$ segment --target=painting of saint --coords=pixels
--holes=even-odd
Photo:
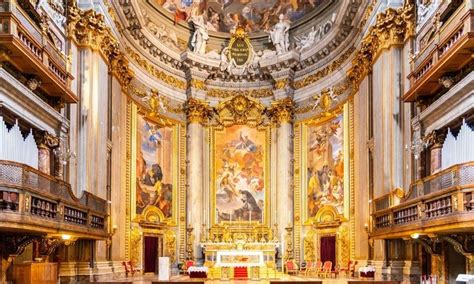
[[[254,128],[236,125],[225,129],[216,133],[215,139],[216,143],[214,152],[215,162],[215,194],[217,218],[217,222],[226,221],[259,221],[263,223],[265,200],[265,172],[264,168],[265,146],[265,131],[259,131]]]
[[[160,0],[156,2],[172,14],[179,15],[182,20],[188,19],[192,16],[203,15],[206,21],[209,30],[219,32],[232,32],[240,25],[250,32],[268,31],[274,25],[278,22],[278,18],[280,14],[284,15],[286,20],[290,22],[297,21],[310,12],[323,7],[328,0],[198,0]]]
[[[172,132],[172,128],[166,127],[160,127],[144,118],[143,116],[139,115],[137,121],[137,134],[136,189],[136,213],[140,214],[149,206],[155,206],[161,210],[165,218],[170,218],[172,214],[172,177]]]
[[[325,205],[331,205],[335,207],[341,215],[343,213],[344,189],[344,168],[343,151],[344,147],[343,138],[343,116],[342,114],[326,122],[321,125],[309,126],[308,131],[309,138],[308,141],[308,165],[307,169],[308,173],[307,187],[308,207],[308,217],[315,217],[319,209]]]

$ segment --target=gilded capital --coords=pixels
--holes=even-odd
[[[276,101],[273,102],[268,110],[268,114],[274,122],[278,124],[285,123],[289,123],[293,120],[295,111],[295,105],[294,101],[290,98],[287,98]]]
[[[184,110],[186,114],[188,122],[191,123],[198,123],[202,124],[206,122],[210,117],[211,119],[212,113],[213,111],[208,102],[203,101],[193,98],[189,98],[184,105]]]
[[[103,14],[97,13],[93,10],[82,10],[78,8],[76,4],[72,4],[69,8],[68,17],[67,36],[79,46],[92,48],[94,50],[98,50],[109,64],[110,69],[124,88],[127,88],[134,76],[134,72],[129,67],[129,63],[123,52],[122,52],[118,41],[114,36],[112,31],[107,25]]]
[[[352,67],[348,72],[348,76],[353,86],[354,91],[356,91],[360,82],[369,72],[374,62],[383,49],[389,49],[393,46],[402,46],[409,38],[414,36],[415,32],[415,12],[414,5],[410,4],[406,4],[402,7],[397,9],[389,8],[383,12],[379,13],[375,24],[369,28],[368,32],[362,41],[360,48],[356,53],[352,62]]]

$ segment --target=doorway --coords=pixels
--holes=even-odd
[[[326,236],[320,238],[320,260],[323,262],[327,261],[331,261],[334,267],[336,264],[336,237],[334,236]]]
[[[158,257],[162,256],[163,252],[163,248],[162,239],[160,236],[144,236],[144,273],[153,273],[158,274]]]

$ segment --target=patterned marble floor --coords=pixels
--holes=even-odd
[[[279,280],[290,281],[301,281],[322,280],[324,284],[346,284],[348,279],[347,278],[329,279],[322,279],[306,277],[301,276],[285,275],[285,277],[280,279],[273,279],[277,281]],[[118,282],[133,281],[134,284],[150,284],[154,281],[158,281],[158,277],[155,275],[141,275],[138,276],[116,279],[113,281],[107,281],[111,283]],[[228,284],[243,284],[247,283],[251,284],[262,283],[270,283],[270,280],[265,280],[206,280],[205,283],[216,284],[221,284],[219,283]],[[203,281],[199,279],[191,279],[185,275],[180,275],[178,276],[172,276],[171,281],[184,281],[192,283],[194,281]]]

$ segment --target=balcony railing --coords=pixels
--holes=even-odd
[[[31,21],[24,11],[13,3],[8,2],[0,3],[0,44],[6,47],[10,58],[17,57],[21,57],[21,60],[15,59],[11,63],[17,67],[20,71],[29,73],[33,67],[37,74],[41,79],[43,83],[42,85],[48,93],[53,96],[61,96],[65,102],[72,103],[77,101],[76,97],[69,87],[72,77],[67,70],[67,58],[39,28],[36,24]]]
[[[419,52],[414,59],[411,74],[408,76],[410,80],[410,89],[404,96],[404,101],[413,101],[420,96],[427,96],[436,94],[441,87],[439,80],[446,73],[458,71],[472,61],[472,48],[474,48],[474,24],[474,11],[465,3],[458,8],[433,36],[432,34],[430,41]]]
[[[91,235],[98,237],[105,236],[106,230],[107,202],[100,198],[88,192],[84,192],[81,198],[77,198],[71,190],[70,185],[64,182],[25,165],[9,161],[0,161],[0,213],[0,224],[8,229],[10,223],[15,229],[18,222],[27,227],[31,225],[41,232],[48,232],[52,229],[62,233],[66,232]]]
[[[383,196],[374,200],[374,215],[373,213],[374,226],[373,231],[374,235],[390,233],[403,233],[404,229],[408,230],[432,228],[444,223],[438,221],[446,217],[461,223],[467,220],[474,220],[470,213],[474,211],[474,162],[470,162],[464,164],[456,165],[412,184],[408,193],[405,197],[398,199],[391,193]]]

